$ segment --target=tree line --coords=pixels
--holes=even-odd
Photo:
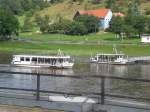
[[[51,20],[49,16],[46,15],[42,17],[38,15],[37,15],[34,20],[35,26],[33,27],[38,27],[42,33],[56,33],[60,34],[77,35],[83,35],[99,31],[100,20],[96,17],[91,15],[83,15],[79,16],[73,20],[67,20],[63,18],[60,16],[58,16],[58,19],[54,21]],[[51,0],[50,2],[45,0],[0,0],[0,38],[3,39],[7,39],[11,38],[11,35],[15,34],[17,35],[20,29],[18,20],[15,15],[20,15],[26,11],[30,11],[33,9],[41,9],[48,6],[49,2],[50,3],[62,2],[64,0]],[[150,18],[145,16],[140,13],[139,6],[141,2],[139,1],[141,0],[131,0],[133,1],[128,4],[128,12],[127,10],[126,15],[124,18],[120,17],[113,17],[110,24],[110,28],[107,30],[113,32],[121,37],[125,35],[127,37],[131,37],[136,36],[140,37],[143,33],[150,33]],[[31,21],[27,16],[24,21],[24,24],[21,30],[24,31],[30,31],[30,28],[32,28],[33,21]],[[106,7],[111,8],[114,10],[116,1],[122,1],[120,0],[106,0]],[[70,0],[73,2],[78,2],[81,0]],[[97,3],[101,2],[101,0],[96,0]]]
[[[0,10],[6,10],[11,12],[16,15],[20,15],[24,14],[24,12],[28,11],[39,10],[44,8],[48,6],[49,4],[49,2],[48,1],[40,0],[0,0]]]
[[[40,16],[35,17],[35,22],[37,25],[37,27],[39,27],[41,32],[44,33],[55,33],[60,34],[77,35],[84,35],[89,33],[98,32],[99,30],[99,18],[96,17],[91,15],[82,15],[78,17],[73,20],[69,20],[65,19],[60,16],[57,21],[51,21],[49,17],[45,15],[44,17],[40,17]]]
[[[150,33],[150,22],[149,18],[141,15],[133,16],[135,15],[127,15],[127,16],[123,18],[121,17],[113,17],[111,21],[109,31],[111,31],[118,35],[120,38],[123,37],[138,37],[140,38],[142,34],[146,33]]]
[[[142,34],[146,33],[150,33],[150,18],[142,13],[141,12],[139,7],[141,3],[141,0],[132,0],[128,5],[128,7],[125,17],[113,17],[111,21],[109,31],[113,32],[120,37],[138,37],[140,38]],[[107,0],[111,3],[115,3],[116,0]],[[112,5],[114,4],[109,4],[110,7],[114,6]]]

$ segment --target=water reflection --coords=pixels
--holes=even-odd
[[[82,79],[59,78],[57,77],[41,77],[41,88],[44,89],[59,91],[72,92],[100,92],[100,80],[98,79],[90,79],[86,77],[88,75],[106,75],[111,76],[128,77],[135,78],[150,79],[150,65],[139,64],[133,65],[125,65],[121,66],[117,65],[101,64],[95,64],[93,63],[91,64],[85,61],[83,63],[80,63],[80,59],[82,62],[83,58],[78,58],[78,61],[73,68],[74,69],[59,69],[41,68],[37,68],[17,67],[12,67],[0,66],[0,70],[3,70],[17,72],[40,73],[45,74],[54,74],[75,75],[84,75],[85,77]],[[106,83],[107,92],[110,93],[126,94],[127,95],[145,96],[150,97],[150,84],[148,83],[143,83],[127,81],[115,80],[107,80]],[[36,88],[36,77],[34,76],[30,76],[15,74],[0,74],[0,85],[3,86],[10,87],[31,88]],[[1,61],[0,59],[0,63],[8,63],[10,59],[6,60]],[[12,57],[10,56],[5,56],[8,57]]]
[[[11,62],[12,54],[11,52],[0,52],[0,63],[4,64],[9,63]]]
[[[117,65],[103,64],[96,64],[92,63],[91,65],[90,63],[90,68],[91,72],[95,73],[94,74],[100,75],[113,76],[111,75],[116,76],[123,76],[127,74],[128,70],[128,66],[121,66]]]
[[[65,75],[66,74],[73,75],[74,74],[73,69],[58,69],[44,68],[36,68],[32,67],[34,68],[26,67],[10,67],[9,71],[16,72],[32,73],[47,74],[60,74]]]
[[[146,64],[148,65],[144,64],[146,65],[142,64],[130,65],[117,65],[101,64],[90,64],[90,72],[94,73],[92,74],[102,75],[115,76],[124,77],[137,78],[141,78],[150,79],[150,65]]]

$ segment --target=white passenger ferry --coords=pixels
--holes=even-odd
[[[71,57],[69,56],[60,55],[52,56],[44,56],[28,55],[15,55],[14,54],[13,59],[11,63],[12,65],[19,66],[34,67],[52,67],[56,68],[54,67],[59,68],[72,68],[74,64],[74,63]]]
[[[129,61],[128,62],[128,58],[125,54],[121,53],[118,53],[116,49],[117,48],[113,48],[113,49],[115,53],[110,53],[112,54],[104,53],[106,54],[102,53],[96,54],[96,56],[95,57],[91,57],[90,60],[90,62],[94,63],[107,64],[117,64],[115,65],[119,64],[117,65],[121,64],[119,65],[123,64],[127,64]]]
[[[118,64],[121,63],[119,64],[123,63],[121,64],[125,63],[124,64],[128,61],[127,60],[126,58],[125,60],[125,55],[123,54],[96,54],[96,56],[95,57],[91,57],[90,60],[91,62],[105,64]],[[126,60],[126,62],[124,61]]]

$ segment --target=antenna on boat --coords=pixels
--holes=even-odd
[[[113,46],[113,51],[116,55],[118,53],[116,47],[115,43]]]
[[[58,55],[59,56],[63,56],[64,55],[62,51],[59,49],[58,50],[57,56]]]

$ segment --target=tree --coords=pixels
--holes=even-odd
[[[147,23],[148,33],[150,33],[150,19],[149,17],[147,22],[148,24]]]
[[[125,31],[126,33],[132,35],[130,34],[134,35],[132,34],[137,34],[138,32],[139,37],[142,36],[140,35],[146,31],[147,23],[147,21],[148,19],[142,15],[133,15],[129,14],[125,17],[124,21],[125,19]]]
[[[85,0],[70,0],[70,3],[77,2],[80,4]]]
[[[11,34],[16,34],[17,36],[19,28],[19,24],[18,20],[12,13],[2,10],[0,10],[0,37],[3,39],[8,39],[13,35]]]
[[[102,3],[102,0],[93,0],[91,1],[93,4],[97,4]]]
[[[128,10],[128,14],[135,16],[141,15],[140,14],[140,9],[139,11],[140,1],[138,0],[134,0],[129,4],[128,8],[129,6]]]
[[[22,31],[27,32],[32,30],[33,26],[32,22],[29,17],[26,17],[24,21],[23,28],[22,26]]]
[[[135,16],[131,14],[127,14],[124,19],[125,20],[125,24],[134,26],[135,23],[136,25],[136,16]]]
[[[112,9],[114,5],[115,3],[116,5],[116,0],[107,0],[106,3],[106,7]]]
[[[61,21],[59,20],[49,26],[49,30],[48,31],[49,33],[53,33],[66,34],[68,31],[68,27],[70,27],[70,25],[72,22],[72,21],[64,19],[61,19]]]
[[[134,33],[135,35],[136,31],[133,27],[134,26],[125,24],[123,28],[123,30],[126,35],[127,38],[128,36],[128,38],[133,36]]]
[[[40,31],[44,33],[47,32],[48,32],[50,20],[49,16],[45,15],[44,17],[41,17],[37,15],[35,18],[35,21],[37,25],[40,29]]]
[[[84,24],[79,22],[74,21],[72,22],[71,23],[68,28],[67,30],[67,34],[72,35],[83,35],[87,34],[88,29],[86,28]]]
[[[39,8],[37,9],[42,9],[48,6],[50,1],[49,2],[45,0],[0,0],[0,9],[9,11],[16,15],[20,15],[24,13],[22,12],[24,12],[36,9]]]
[[[0,0],[0,9],[12,12],[15,14],[17,14],[21,13],[22,9],[21,10],[20,0]]]
[[[124,19],[120,17],[113,17],[110,24],[112,32],[116,33],[116,34],[120,36],[118,37],[122,37],[121,33],[122,35],[124,28]]]
[[[121,12],[125,13],[126,11],[126,9],[129,3],[129,0],[105,0],[105,2],[106,6],[105,4],[106,8],[112,9],[111,10],[114,12]]]
[[[139,38],[142,36],[140,35],[146,31],[146,28],[147,18],[143,16],[136,16],[135,23],[133,26],[136,30],[139,36]]]
[[[88,30],[88,33],[97,32],[99,31],[99,27],[100,19],[94,16],[85,14],[86,15],[80,15],[79,17],[75,18],[75,21],[79,22],[84,24]]]
[[[51,33],[53,33],[66,34],[71,35],[82,35],[87,34],[87,29],[84,25],[83,23],[78,23],[80,22],[73,21],[62,19],[61,22],[58,21],[50,25],[49,28],[48,32]]]

